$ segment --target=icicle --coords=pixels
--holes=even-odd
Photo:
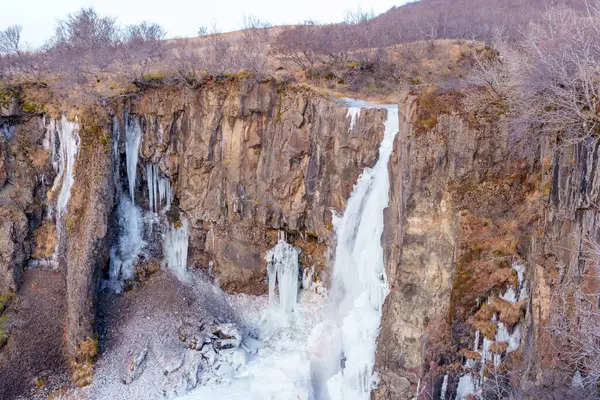
[[[103,285],[118,293],[122,293],[125,281],[133,279],[135,274],[135,265],[141,252],[146,244],[143,240],[143,233],[144,225],[142,215],[140,211],[126,195],[122,195],[117,210],[117,219],[119,230],[119,236],[118,241],[111,249],[109,271],[109,280]]]
[[[170,179],[167,177],[160,177],[158,180],[158,185],[159,199],[161,207],[164,205],[164,210],[169,210],[171,206],[171,201],[172,195],[170,183]]]
[[[278,242],[275,247],[266,253],[265,258],[268,264],[267,269],[269,281],[269,304],[275,305],[275,288],[277,283],[279,288],[279,306],[283,315],[288,315],[294,311],[297,302],[298,286],[298,275],[299,267],[297,251],[292,244],[287,243],[285,236],[285,232],[280,231],[278,235]]]
[[[126,159],[129,188],[131,200],[135,203],[134,197],[136,178],[137,166],[142,132],[139,120],[135,115],[129,118],[126,114],[125,118],[126,122],[125,128],[126,144]]]
[[[117,165],[118,167],[119,155],[118,146],[120,138],[120,131],[119,122],[116,116],[114,116],[113,119],[113,149],[115,160],[117,161]]]
[[[158,165],[154,164],[147,164],[147,180],[149,196],[149,207],[154,213],[158,213],[159,209],[162,208],[169,211],[171,204],[171,198],[172,196],[169,178],[160,176],[160,171]]]
[[[188,229],[188,224],[187,220],[183,219],[179,226],[174,225],[170,225],[165,236],[165,252],[167,259],[167,263],[170,269],[176,273],[180,279],[185,280],[187,269],[187,264],[188,242],[189,238]]]
[[[149,206],[152,212],[157,213],[158,209],[157,202],[157,178],[158,180],[157,173],[157,166],[153,164],[148,164],[146,168],[147,174],[147,181],[149,197]]]
[[[355,125],[357,119],[360,115],[361,109],[363,108],[359,107],[349,107],[348,109],[347,116],[351,118],[349,130],[350,133],[353,129]]]
[[[59,171],[53,187],[57,187],[60,180],[62,183],[57,202],[57,219],[59,219],[65,214],[67,205],[70,197],[70,191],[74,181],[74,172],[75,158],[79,150],[79,137],[76,132],[78,125],[69,121],[63,115],[58,133],[60,142],[59,157],[60,161],[58,166]]]
[[[448,386],[448,381],[449,375],[447,374],[444,375],[440,396],[440,400],[445,400]]]

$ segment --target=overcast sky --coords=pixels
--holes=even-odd
[[[41,45],[53,32],[57,20],[83,7],[93,6],[100,15],[106,15],[117,17],[119,23],[123,25],[137,23],[145,20],[159,23],[167,31],[168,37],[178,37],[196,36],[199,26],[211,26],[215,20],[221,32],[239,29],[244,14],[253,15],[274,25],[298,23],[310,19],[320,22],[342,22],[347,11],[355,11],[359,5],[364,12],[372,10],[377,14],[384,12],[393,6],[403,4],[404,0],[282,0],[277,1],[259,0],[106,0],[0,0],[0,31],[11,25],[23,25],[22,37],[24,41],[34,46]]]

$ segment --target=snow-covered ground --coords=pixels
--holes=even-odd
[[[288,316],[282,315],[280,309],[269,305],[268,298],[244,295],[229,296],[231,307],[239,318],[244,331],[242,346],[246,351],[247,362],[221,379],[219,383],[200,386],[181,398],[182,400],[219,399],[271,399],[275,400],[312,399],[309,339],[311,331],[322,320],[325,297],[312,291],[302,290],[295,312]]]

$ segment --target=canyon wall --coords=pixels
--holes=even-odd
[[[39,199],[43,196],[47,185],[51,184],[54,174],[50,163],[49,154],[43,145],[45,134],[42,117],[28,115],[23,115],[16,105],[9,110],[4,110],[0,117],[0,295],[16,290],[26,264],[32,255],[34,232],[42,221],[42,205]]]

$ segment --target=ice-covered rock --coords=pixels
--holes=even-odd
[[[230,323],[226,323],[211,328],[209,332],[218,338],[215,342],[215,348],[218,350],[234,348],[239,347],[242,340],[242,336],[238,328],[234,324]]]

